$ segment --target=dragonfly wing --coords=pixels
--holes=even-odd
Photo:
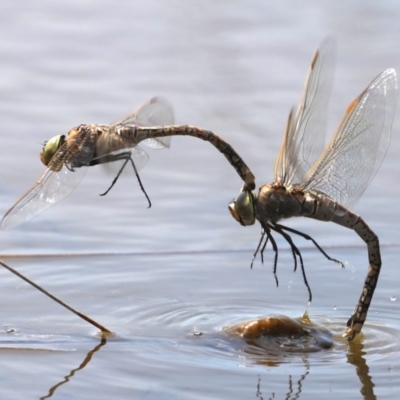
[[[169,148],[170,146],[171,137],[169,135],[168,137],[152,138],[146,139],[140,142],[143,144],[154,149],[156,149]]]
[[[308,190],[312,189],[320,191],[344,205],[350,207],[356,203],[379,168],[387,150],[390,141],[391,129],[397,97],[397,81],[395,69],[388,69],[379,75],[349,106],[330,142],[315,164],[310,169],[300,185],[303,189]]]
[[[147,127],[173,125],[174,123],[174,112],[171,103],[163,97],[153,97],[153,98],[144,103],[128,115],[113,122],[112,125],[119,125]],[[165,137],[161,138],[144,140],[143,143],[153,148],[164,148],[170,146],[170,137]]]
[[[79,130],[70,130],[68,139],[66,141],[55,154],[44,173],[31,189],[24,195],[10,208],[2,219],[1,226],[4,229],[8,229],[30,219],[54,204],[60,201],[70,194],[79,183],[83,177],[92,158],[94,149],[96,136],[88,129]]]
[[[136,148],[131,149],[134,162],[137,169],[137,170],[141,170],[147,163],[149,158],[148,154],[139,146],[134,147]]]
[[[327,109],[332,86],[335,61],[335,41],[328,36],[314,55],[308,73],[300,102],[295,113],[292,111],[289,116],[285,135],[275,163],[274,173],[275,181],[287,186],[294,181],[300,182],[310,167],[316,160],[324,148],[327,116]]]
[[[3,218],[1,224],[2,229],[8,229],[18,225],[30,219],[66,197],[78,185],[86,171],[87,167],[78,168],[71,170],[64,165],[61,170],[57,172],[47,168],[45,172],[35,185],[12,206],[7,212]]]
[[[111,173],[115,175],[119,172],[123,163],[125,162],[125,158],[122,157],[123,154],[130,153],[131,157],[135,164],[136,169],[139,170],[143,168],[146,164],[148,160],[149,156],[141,147],[137,145],[138,146],[124,148],[92,159],[95,161],[97,159],[101,160],[104,156],[105,158],[99,163],[104,166],[107,172]],[[121,154],[121,158],[115,157]]]
[[[115,121],[111,125],[111,129],[117,125],[146,127],[174,125],[174,115],[172,105],[165,99],[161,97],[153,97],[129,114]],[[97,150],[98,158],[108,154],[112,156],[125,152],[130,152],[138,171],[148,162],[148,155],[143,149],[131,142],[129,138],[112,135],[104,135],[102,139],[97,142]],[[154,138],[144,140],[141,142],[150,147],[158,149],[170,146],[170,137]],[[117,162],[103,164],[108,172],[115,174],[119,172],[122,163]],[[108,150],[117,147],[118,151],[112,151]]]

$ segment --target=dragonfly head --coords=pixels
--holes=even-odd
[[[43,164],[47,166],[48,165],[55,154],[64,143],[65,141],[65,135],[58,135],[45,142],[45,143],[42,150],[40,154],[40,158]]]
[[[253,193],[249,191],[245,191],[240,193],[236,199],[230,203],[228,207],[231,214],[234,219],[244,226],[253,225],[255,222],[256,211],[255,210],[255,198]]]

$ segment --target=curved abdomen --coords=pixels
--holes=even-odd
[[[315,219],[333,222],[348,228],[354,230],[367,245],[369,264],[367,275],[364,284],[362,292],[357,305],[347,324],[348,328],[345,335],[350,341],[359,333],[366,319],[368,311],[378,279],[382,263],[381,261],[379,241],[378,237],[361,217],[348,210],[340,204],[328,198],[321,196],[317,196],[314,200],[315,206],[315,211],[310,217]]]

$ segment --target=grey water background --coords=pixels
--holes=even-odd
[[[350,346],[339,338],[359,296],[367,269],[367,249],[355,233],[335,225],[302,219],[287,221],[288,225],[312,235],[332,256],[348,262],[345,271],[324,259],[318,251],[300,238],[295,240],[303,252],[314,298],[310,310],[311,320],[335,332],[334,348],[314,354],[269,354],[221,334],[221,327],[266,314],[303,315],[308,298],[300,273],[293,274],[293,261],[285,243],[278,239],[281,250],[278,271],[281,286],[276,288],[271,269],[273,251],[266,252],[264,267],[258,259],[252,271],[248,268],[261,231],[258,226],[243,228],[230,217],[226,204],[239,193],[241,182],[232,167],[210,144],[188,137],[173,138],[171,150],[148,151],[151,159],[140,175],[154,206],[149,210],[133,174],[129,170],[106,197],[99,197],[114,177],[101,168],[91,168],[75,191],[63,202],[14,230],[0,232],[2,258],[32,279],[115,332],[115,337],[102,343],[95,329],[55,304],[5,270],[0,272],[1,359],[0,398],[115,399],[303,398],[395,398],[399,390],[399,300],[398,269],[400,212],[398,206],[399,190],[400,112],[396,112],[390,148],[379,172],[355,208],[379,236],[382,247],[383,268],[364,331],[365,335]],[[400,6],[398,2],[238,1],[149,1],[1,2],[0,9],[0,107],[1,124],[0,169],[0,206],[3,213],[38,179],[44,169],[38,157],[43,142],[82,123],[109,123],[156,94],[166,97],[174,104],[176,123],[202,126],[222,136],[239,152],[255,174],[258,186],[271,181],[273,165],[290,107],[298,103],[311,56],[326,34],[334,34],[338,44],[337,64],[330,113],[330,135],[347,106],[378,73],[390,67],[400,70]]]

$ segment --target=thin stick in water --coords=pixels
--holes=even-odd
[[[55,301],[86,321],[98,328],[103,332],[112,333],[111,331],[103,326],[82,313],[78,311],[61,300],[44,289],[11,267],[2,261],[0,259],[0,265],[19,277]]]

